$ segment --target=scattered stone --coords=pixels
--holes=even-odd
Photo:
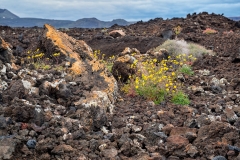
[[[171,29],[169,30],[170,29],[165,29],[164,32],[163,30],[161,34],[164,39],[173,39],[174,35],[173,31]]]
[[[62,144],[61,145],[55,146],[53,150],[51,152],[55,154],[61,155],[65,153],[73,152],[74,151],[74,147],[73,149],[70,145]]]
[[[27,144],[26,144],[29,149],[34,149],[36,146],[36,142],[37,144],[36,140],[32,139],[31,139],[27,141]]]
[[[235,151],[236,152],[240,152],[240,148],[239,148],[235,146],[228,145],[228,149],[231,150]]]
[[[210,71],[205,69],[203,70],[199,70],[198,72],[204,76],[209,76],[210,75]]]
[[[132,48],[132,49],[128,47],[127,47],[121,52],[120,56],[127,55],[132,55],[133,54],[135,55],[138,54],[136,55],[140,54],[140,51],[135,48]]]
[[[217,156],[212,159],[213,160],[227,160],[225,157],[221,156]]]
[[[51,156],[47,153],[43,153],[45,154],[40,155],[39,159],[43,160],[47,160],[51,159]]]
[[[171,131],[174,127],[172,124],[168,124],[162,128],[162,131],[167,135],[169,135]]]
[[[27,129],[22,129],[24,130],[20,130],[19,132],[21,136],[27,136],[29,132],[29,130]]]
[[[228,122],[233,124],[235,122],[237,122],[235,121],[239,118],[238,117],[235,113],[232,107],[226,107],[226,109],[224,111],[227,117]]]
[[[134,133],[139,132],[142,130],[142,127],[140,126],[133,125],[131,128]]]
[[[169,136],[167,139],[167,141],[168,145],[173,147],[174,145],[176,148],[180,148],[187,145],[189,143],[187,139],[182,136],[178,135],[172,135],[174,136]]]
[[[4,139],[0,139],[0,159],[11,159],[13,156],[13,154],[16,150],[16,143],[13,138],[2,138]]]
[[[168,138],[167,137],[167,135],[165,133],[161,132],[154,132],[154,134],[164,139]]]
[[[187,155],[188,153],[191,157],[195,157],[198,153],[197,147],[190,144],[186,146],[186,149]]]
[[[114,30],[110,32],[109,35],[115,38],[125,36],[126,34],[122,31],[124,30]]]
[[[13,56],[12,51],[9,44],[3,40],[3,39],[0,35],[0,60],[4,62],[8,63],[12,62],[14,57]]]
[[[204,89],[200,86],[191,86],[187,89],[191,89],[193,93],[193,94],[198,95],[200,95],[204,93]]]
[[[118,151],[114,148],[110,148],[112,149],[104,149],[102,152],[103,156],[107,158],[113,159],[118,155]]]
[[[187,153],[186,152],[184,149],[186,148],[189,143],[188,139],[183,137],[184,136],[176,135],[172,135],[174,136],[170,136],[167,138],[167,142],[165,143],[167,147],[167,151],[172,154],[178,156],[183,157],[181,156],[186,156]]]
[[[26,145],[23,145],[22,149],[20,150],[26,155],[32,155],[33,154]]]
[[[2,116],[0,116],[0,136],[3,136],[7,134],[7,126],[8,126],[6,118]]]

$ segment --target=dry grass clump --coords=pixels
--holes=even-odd
[[[196,58],[200,58],[202,55],[207,54],[212,54],[212,51],[210,51],[206,49],[202,46],[194,43],[187,43],[186,41],[182,40],[167,40],[161,45],[157,47],[156,47],[154,51],[159,51],[161,49],[166,49],[169,53],[169,55],[174,56],[176,56],[182,54],[191,55]]]

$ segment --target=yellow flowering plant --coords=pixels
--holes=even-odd
[[[174,32],[175,32],[176,36],[181,33],[182,29],[182,27],[178,25],[177,27],[173,28]]]
[[[93,57],[97,60],[98,60],[106,66],[107,70],[111,72],[113,64],[117,57],[113,55],[107,58],[105,57],[105,53],[104,55],[100,50],[95,50],[93,53]]]
[[[143,69],[140,74],[136,74],[135,76],[128,77],[130,78],[129,83],[125,84],[122,89],[125,93],[129,94],[129,91],[133,92],[133,85],[134,87],[135,93],[146,98],[146,99],[154,101],[157,104],[159,104],[167,98],[174,98],[182,93],[182,84],[178,81],[177,80],[177,76],[182,73],[179,69],[183,67],[188,61],[193,61],[196,59],[190,55],[187,55],[184,54],[176,56],[173,57],[169,56],[168,59],[164,59],[158,63],[157,59],[149,59],[141,63]],[[182,99],[185,98],[185,100],[181,103],[186,104],[185,102],[190,102],[185,94]],[[177,101],[173,101],[171,102],[175,102]]]

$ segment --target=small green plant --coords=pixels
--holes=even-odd
[[[53,69],[60,71],[63,71],[64,69],[64,67],[62,66],[57,66]]]
[[[217,31],[213,29],[209,28],[207,28],[202,32],[205,34],[212,34],[217,33]]]
[[[181,91],[178,91],[172,95],[172,97],[171,102],[178,105],[189,105],[190,103],[190,101],[187,95]]]
[[[42,69],[47,70],[48,70],[52,67],[49,65],[44,65],[43,64]]]
[[[43,62],[37,62],[33,63],[33,64],[36,70],[37,69],[49,70],[51,67],[50,65],[47,65]]]
[[[189,75],[189,76],[194,74],[194,72],[192,70],[191,66],[186,64],[182,65],[179,69],[180,72],[184,74]]]
[[[150,100],[153,100],[155,104],[159,104],[165,99],[167,94],[166,90],[162,89],[160,89],[156,86],[152,85],[153,86],[147,86],[147,85],[136,89],[138,94],[139,95],[144,97]]]

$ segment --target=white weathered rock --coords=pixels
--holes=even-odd
[[[226,110],[225,108],[224,112],[227,117],[228,122],[230,123],[234,123],[238,118],[238,117],[235,113],[232,106],[226,106]]]
[[[109,31],[109,35],[115,38],[125,36],[126,35],[124,31],[122,30],[114,30],[110,32]]]
[[[32,86],[32,84],[28,81],[22,79],[21,81],[22,81],[24,88],[30,90],[30,89]]]
[[[95,107],[99,106],[102,109],[106,111],[108,110],[111,114],[113,111],[114,106],[111,102],[106,92],[98,91],[94,91],[93,90],[92,95],[88,95],[90,96],[85,99],[82,99],[76,102],[74,102],[75,106],[81,105],[87,108],[91,107]]]
[[[198,93],[196,92],[203,93],[204,93],[204,89],[200,86],[189,86],[188,89],[193,91],[193,93]]]
[[[210,75],[210,71],[205,69],[203,70],[199,70],[198,72],[204,76],[209,76]]]
[[[0,80],[0,91],[6,90],[8,87],[8,86],[7,82],[3,81]]]
[[[5,75],[6,74],[7,68],[5,65],[3,65],[1,70],[0,71],[1,75]]]
[[[142,127],[140,126],[132,125],[131,130],[132,128],[132,131],[136,133],[136,132],[140,132],[142,129]]]
[[[35,95],[35,96],[39,95],[39,88],[35,87],[31,87],[29,93],[31,95]]]

